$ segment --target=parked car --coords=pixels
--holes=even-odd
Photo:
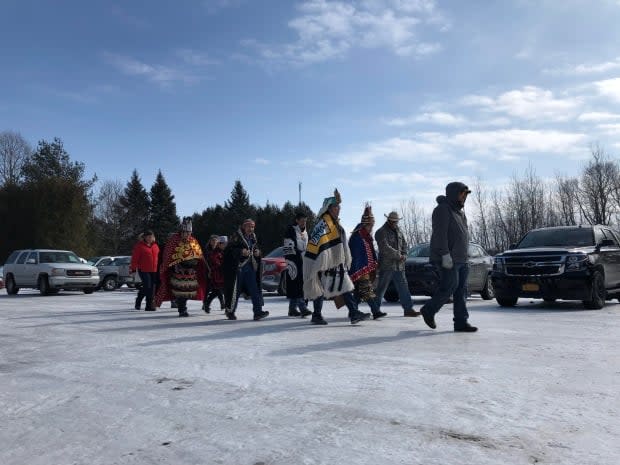
[[[108,265],[117,257],[115,256],[95,256],[97,257],[92,257],[87,259],[87,263],[93,266],[99,267],[102,266]]]
[[[100,283],[99,287],[106,291],[111,291],[117,289],[124,284],[132,287],[138,284],[134,281],[134,277],[130,272],[131,256],[117,256],[107,263],[108,264],[98,266],[100,279]],[[105,259],[101,262],[104,263]]]
[[[74,252],[65,250],[35,249],[13,251],[5,263],[4,268],[5,284],[7,293],[11,295],[17,294],[20,288],[32,288],[39,289],[41,295],[56,293],[61,289],[68,290],[81,290],[85,293],[89,294],[93,292],[99,283],[99,272],[97,268],[87,264],[83,264]]]
[[[439,284],[439,270],[435,264],[430,263],[430,243],[422,243],[410,249],[405,264],[405,272],[410,293],[414,295],[433,295]],[[469,243],[468,258],[470,266],[468,280],[468,293],[480,293],[483,299],[490,300],[495,296],[490,276],[493,264],[493,259],[479,244]],[[395,287],[390,283],[384,297],[387,302],[397,302],[399,297]]]
[[[4,283],[3,268],[4,267],[0,266],[0,289],[3,289],[4,287]]]
[[[541,228],[530,231],[516,244],[509,250],[496,256],[492,274],[492,279],[496,292],[496,299],[500,306],[509,307],[515,306],[519,297],[540,298],[547,302],[552,302],[557,299],[570,300],[581,300],[586,309],[599,309],[603,307],[606,300],[620,297],[620,233],[607,226],[596,225]]]
[[[283,251],[283,247],[278,247],[262,258],[261,265],[261,282],[263,290],[270,292],[276,292],[277,290],[278,295],[286,295],[286,281],[284,272],[287,266]]]

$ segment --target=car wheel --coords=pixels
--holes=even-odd
[[[586,309],[601,309],[605,305],[606,297],[606,293],[604,283],[604,278],[603,274],[599,271],[595,271],[592,277],[591,300],[583,301],[583,304]]]
[[[102,286],[102,288],[106,291],[112,291],[116,289],[117,287],[117,281],[115,277],[113,276],[106,276],[103,281]]]
[[[14,279],[12,275],[8,275],[6,279],[6,281],[5,285],[7,294],[12,295],[16,295],[19,291],[19,287],[17,287]]]
[[[38,286],[40,293],[40,295],[44,296],[49,294],[49,281],[47,276],[40,276],[39,279]]]
[[[492,277],[488,276],[487,279],[486,283],[481,293],[481,296],[483,300],[490,300],[494,298],[495,294],[491,278]]]
[[[513,307],[517,304],[518,298],[519,297],[502,297],[496,296],[496,300],[499,305],[503,307]]]
[[[93,294],[94,290],[94,288],[89,288],[91,289],[85,289],[82,291],[86,294]]]
[[[286,276],[284,273],[280,273],[280,281],[278,286],[277,293],[280,297],[286,295]]]

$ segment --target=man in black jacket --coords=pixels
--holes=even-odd
[[[439,288],[432,297],[421,309],[425,323],[434,330],[436,327],[434,316],[449,299],[453,296],[454,332],[474,332],[478,329],[468,323],[469,314],[466,307],[468,270],[468,254],[469,236],[466,216],[463,210],[467,195],[471,192],[467,186],[460,182],[451,182],[446,187],[446,195],[437,197],[437,205],[432,214],[432,228],[430,261],[438,266],[440,270],[440,279]]]

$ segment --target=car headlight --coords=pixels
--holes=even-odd
[[[573,255],[568,255],[566,259],[566,263],[565,270],[568,271],[577,271],[585,269],[588,261],[588,255],[582,254],[575,254]]]
[[[494,259],[493,266],[493,270],[499,272],[504,272],[505,270],[505,262],[503,258],[501,257],[495,257]]]
[[[97,276],[99,275],[99,271],[96,267],[91,270],[91,275],[93,276]]]
[[[65,274],[65,269],[61,268],[52,268],[51,273],[52,276],[64,276]]]

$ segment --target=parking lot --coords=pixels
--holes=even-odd
[[[506,309],[475,297],[469,301],[470,321],[481,329],[473,335],[451,332],[451,309],[446,307],[437,315],[438,330],[427,329],[421,318],[404,318],[398,304],[385,304],[388,318],[350,326],[343,310],[325,305],[326,327],[311,326],[308,320],[287,317],[287,299],[271,295],[265,297],[265,309],[272,313],[265,321],[252,322],[250,303],[241,300],[238,321],[228,321],[218,309],[206,316],[198,302],[189,302],[190,318],[180,319],[168,303],[156,312],[133,311],[134,291],[125,289],[88,295],[68,292],[42,297],[35,291],[22,291],[16,296],[0,295],[0,461],[3,465],[124,464],[452,464],[620,464],[620,400],[620,305],[615,301],[601,310],[583,310],[580,302],[558,302],[547,308],[539,301],[520,300],[518,307]],[[416,298],[416,310],[424,299]]]

